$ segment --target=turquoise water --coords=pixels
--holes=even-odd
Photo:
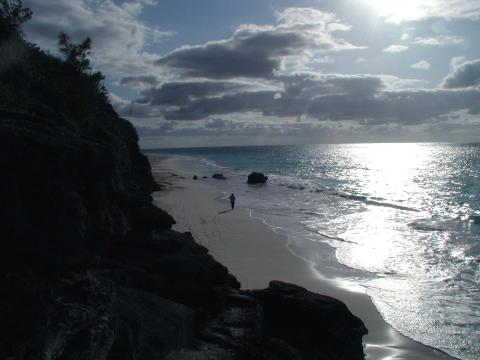
[[[480,359],[480,224],[476,224],[470,217],[480,213],[480,144],[351,144],[337,145],[204,148],[158,150],[161,154],[181,155],[182,164],[200,175],[222,172],[229,178],[225,182],[207,179],[225,194],[236,193],[238,205],[250,208],[254,214],[289,235],[293,251],[316,264],[317,271],[324,276],[345,278],[363,286],[387,322],[404,334],[462,359]],[[254,170],[266,173],[270,178],[266,186],[248,186],[245,182],[247,173]],[[315,242],[317,251],[305,244]]]

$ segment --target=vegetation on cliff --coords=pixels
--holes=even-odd
[[[50,116],[68,121],[78,129],[95,133],[95,129],[108,129],[117,117],[108,100],[107,93],[103,84],[103,75],[99,72],[92,72],[90,67],[89,54],[92,41],[88,38],[79,44],[73,44],[65,33],[59,34],[59,47],[64,59],[52,56],[35,45],[24,40],[20,25],[24,22],[29,20],[32,14],[30,10],[23,8],[20,1],[1,0],[0,5],[0,108],[4,110],[15,111],[33,115]],[[103,121],[93,121],[102,117]]]

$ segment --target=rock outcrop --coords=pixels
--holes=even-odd
[[[345,305],[334,299],[310,293],[295,286],[272,281],[268,289],[249,292],[241,291],[237,280],[187,233],[181,234],[170,229],[174,221],[166,212],[153,206],[150,192],[156,189],[149,167],[134,165],[133,161],[146,161],[135,146],[121,156],[113,144],[82,136],[67,126],[40,118],[8,113],[0,113],[0,165],[6,170],[0,180],[0,219],[5,235],[0,239],[2,276],[0,284],[0,358],[25,359],[175,359],[363,359],[361,338],[366,332],[361,321],[351,315]],[[125,125],[125,131],[135,140],[136,136],[132,128]]]
[[[187,233],[183,234],[170,230],[174,220],[169,214],[153,205],[151,193],[161,188],[154,182],[148,160],[139,150],[137,133],[131,124],[117,115],[109,103],[99,73],[87,74],[25,42],[18,31],[14,35],[0,32],[0,164],[0,270],[0,359],[47,360],[190,359],[327,359],[362,359],[361,337],[364,333],[360,321],[352,317],[343,304],[286,284],[272,283],[269,289],[253,292],[241,291],[237,280]],[[288,326],[295,326],[300,336],[288,331]],[[328,339],[317,344],[320,335]]]
[[[252,172],[252,173],[248,175],[247,183],[250,184],[266,183],[267,179],[268,181],[268,176],[266,176],[262,173],[256,172]]]
[[[362,337],[367,334],[367,330],[360,319],[353,315],[343,303],[333,298],[312,293],[298,286],[277,281],[272,281],[267,289],[249,292],[252,296],[260,301],[263,310],[264,336],[270,339],[279,339],[295,349],[295,353],[300,355],[300,359],[329,359],[348,360],[363,359]]]
[[[168,214],[152,205],[150,193],[156,189],[147,160],[138,149],[136,132],[130,123],[117,116],[116,123],[117,138],[84,136],[67,122],[5,112],[0,112],[0,165],[3,173],[0,179],[0,225],[3,235],[0,245],[0,259],[4,262],[34,260],[75,263],[82,261],[89,252],[96,252],[104,246],[126,239],[136,231],[147,233],[155,227],[169,228],[174,221]]]

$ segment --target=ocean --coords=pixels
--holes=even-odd
[[[387,322],[401,333],[425,344],[442,350],[461,359],[480,359],[480,224],[471,219],[480,213],[480,144],[403,144],[356,144],[332,145],[228,147],[150,150],[146,152],[178,156],[180,165],[202,176],[208,174],[207,182],[218,188],[226,199],[230,193],[235,193],[238,206],[250,209],[252,216],[261,218],[272,227],[288,236],[290,251],[315,265],[316,270],[324,277],[343,279],[363,287]],[[246,176],[252,171],[261,171],[270,177],[266,185],[246,185]],[[226,181],[211,179],[213,172],[221,172],[227,177]],[[309,242],[315,242],[317,251],[312,251]]]

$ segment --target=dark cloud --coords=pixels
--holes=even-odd
[[[480,85],[480,59],[471,61],[467,61],[457,65],[452,73],[444,79],[443,83],[443,87],[448,89],[459,88],[464,88],[469,87],[476,86]]]
[[[136,101],[130,101],[123,99],[112,93],[109,93],[109,98],[111,103],[119,115],[124,117],[131,118],[138,118],[136,119],[159,117],[162,115],[162,111],[156,107],[149,104],[143,104]]]
[[[302,9],[288,9],[279,14],[279,24],[275,26],[260,26],[246,25],[239,27],[231,38],[223,40],[209,42],[202,45],[181,47],[160,59],[155,64],[174,70],[187,77],[203,77],[215,79],[240,77],[257,78],[271,78],[276,70],[280,70],[283,60],[287,57],[299,57],[307,53],[311,55],[323,51],[335,51],[347,49],[355,49],[356,47],[342,39],[333,37],[331,33],[340,29],[347,31],[348,27],[338,23],[332,14],[326,14],[314,9],[308,9],[307,13]]]
[[[196,81],[192,82],[172,82],[163,84],[160,88],[151,88],[142,92],[143,97],[140,102],[145,103],[149,103],[152,105],[164,105],[177,106],[186,105],[195,99],[205,97],[224,94],[234,90],[238,91],[247,86],[245,83],[221,81]]]
[[[290,76],[275,77],[279,90],[249,91],[242,91],[241,87],[246,85],[226,82],[198,82],[168,83],[157,89],[151,89],[145,92],[145,97],[141,102],[149,101],[153,105],[164,105],[175,106],[175,108],[166,110],[164,114],[166,119],[181,120],[196,120],[203,119],[211,115],[247,112],[260,112],[266,115],[285,116],[298,116],[304,113],[312,100],[319,96],[336,95],[348,98],[361,99],[374,96],[378,90],[384,86],[380,78],[367,75],[322,75],[302,74]],[[232,93],[212,97],[228,90],[236,90]]]
[[[303,75],[298,75],[284,76],[279,78],[285,85],[286,93],[290,96],[296,97],[313,98],[317,96],[340,94],[349,94],[356,97],[371,97],[380,89],[384,87],[382,78],[370,75],[351,75],[329,74],[322,75],[314,74],[309,74]]]
[[[166,111],[164,115],[166,119],[173,120],[196,120],[203,119],[214,114],[218,115],[223,114],[237,113],[254,111],[268,113],[273,113],[277,102],[274,98],[276,92],[270,91],[258,91],[256,92],[244,92],[218,97],[212,97],[197,99],[191,102],[187,105],[174,110]]]
[[[207,43],[206,45],[185,48],[177,50],[157,61],[157,64],[181,70],[184,75],[194,77],[223,78],[246,77],[267,78],[272,76],[274,71],[280,69],[281,59],[280,55],[289,55],[305,46],[305,40],[300,34],[286,33],[281,34],[272,32],[268,34],[263,31],[253,35],[249,30],[248,35],[242,31],[238,31],[233,38],[227,41]]]
[[[476,90],[457,91],[453,90],[405,90],[401,91],[384,91],[368,99],[345,95],[336,95],[316,98],[311,101],[306,113],[311,116],[319,119],[340,120],[360,120],[366,123],[378,124],[385,123],[416,124],[455,111],[466,109],[473,112],[480,100],[480,92]]]
[[[167,121],[169,122],[165,122],[158,124],[158,126],[153,128],[149,126],[141,126],[137,125],[136,128],[137,132],[139,136],[166,135],[175,131],[176,127],[176,123],[172,121]]]
[[[289,117],[299,117],[304,115],[321,120],[353,120],[372,124],[389,123],[412,124],[420,123],[454,111],[465,110],[472,114],[477,113],[479,108],[480,91],[476,89],[453,90],[449,89],[401,89],[393,90],[387,88],[386,80],[380,76],[364,75],[300,75],[278,78],[284,85],[283,91],[243,91],[215,97],[199,97],[193,100],[181,96],[182,104],[174,97],[170,104],[179,105],[164,112],[164,118],[171,120],[201,120],[213,115],[222,115],[235,113],[256,112],[266,116]]]
[[[124,77],[120,80],[120,84],[122,85],[139,86],[145,85],[150,86],[154,86],[158,84],[159,84],[159,80],[156,76],[146,75],[144,76],[130,76]]]
[[[306,134],[315,135],[327,132],[328,128],[319,123],[315,124],[309,123],[293,123],[271,124],[243,121],[240,122],[216,118],[200,123],[196,122],[194,126],[181,127],[178,123],[171,121],[156,127],[136,126],[138,133],[142,136],[163,136],[165,135],[177,137],[186,136],[237,136],[243,137],[260,136],[305,136]]]
[[[228,122],[222,119],[216,118],[215,119],[211,119],[206,123],[205,128],[210,129],[223,129],[226,127],[227,123]]]

